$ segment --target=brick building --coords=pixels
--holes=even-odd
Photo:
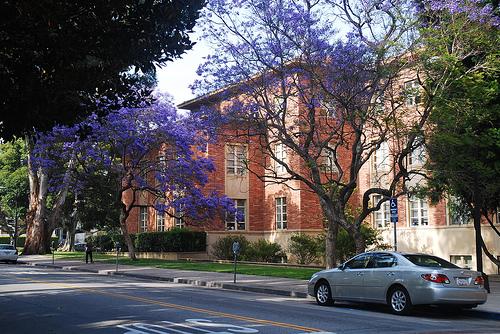
[[[323,231],[323,217],[317,195],[308,190],[299,180],[288,180],[286,184],[264,183],[259,177],[269,172],[260,164],[255,162],[265,159],[261,152],[259,143],[247,137],[239,137],[236,129],[227,129],[225,136],[221,136],[217,143],[208,145],[207,153],[213,159],[216,169],[209,177],[208,190],[216,190],[234,200],[234,205],[242,215],[227,217],[225,221],[216,221],[206,226],[209,246],[221,237],[233,234],[243,234],[248,240],[264,239],[281,244],[286,250],[291,235],[298,232],[316,234]],[[434,206],[429,204],[425,199],[403,197],[398,198],[399,221],[396,226],[398,250],[429,253],[437,255],[461,266],[475,268],[475,247],[474,230],[471,222],[454,216],[449,209],[449,203],[443,201]],[[138,199],[141,207],[133,210],[128,220],[129,232],[134,233],[148,231],[160,231],[175,227],[185,227],[185,222],[180,218],[173,218],[157,213],[147,197],[143,197]],[[378,183],[384,183],[384,170],[388,165],[392,148],[390,143],[383,143],[372,156],[369,163],[364,164],[357,183],[358,188],[350,203],[354,208],[361,203],[363,192]],[[385,243],[393,245],[393,225],[390,221],[389,202],[385,202],[380,209],[369,217],[366,222],[380,231]],[[490,226],[484,225],[483,230],[483,237],[493,255],[500,256],[500,241]],[[300,160],[282,145],[275,144],[275,154],[281,159],[300,168]],[[420,149],[414,151],[408,158],[407,163],[417,168],[424,163],[425,153]],[[179,107],[191,110],[195,110],[208,101],[203,97],[182,103]],[[486,273],[496,273],[500,270],[484,256],[484,268]],[[269,165],[277,175],[285,172],[279,164],[270,161]],[[326,155],[324,164],[328,168],[334,168]],[[406,100],[410,108],[416,100]],[[251,173],[246,169],[244,162],[248,163]],[[346,164],[339,155],[339,164]],[[422,181],[417,178],[411,181],[417,183]]]

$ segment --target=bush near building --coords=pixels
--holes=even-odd
[[[295,234],[291,236],[290,243],[288,251],[293,255],[296,260],[298,264],[307,264],[316,263],[320,255],[322,245],[321,243],[322,241],[324,246],[324,240],[317,236],[312,236],[305,234]]]
[[[185,229],[176,228],[165,232],[148,232],[136,234],[135,245],[139,252],[198,252],[206,250],[206,232],[196,231]]]
[[[262,239],[258,240],[255,242],[250,242],[243,236],[240,235],[236,236],[229,236],[218,239],[212,247],[212,253],[217,259],[226,260],[232,260],[234,257],[232,250],[233,241],[239,242],[240,248],[239,259],[245,261],[264,262],[273,263],[286,262],[286,254],[279,244]]]

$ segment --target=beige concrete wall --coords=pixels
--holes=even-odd
[[[398,228],[397,235],[398,251],[419,252],[436,255],[449,261],[451,255],[472,255],[472,269],[476,269],[475,248],[475,236],[473,226],[469,225],[461,226],[445,226],[411,227]],[[490,226],[482,226],[482,235],[489,250],[495,256],[500,256],[500,239]],[[497,266],[487,258],[483,252],[483,261],[484,271],[488,274],[497,274],[498,270]],[[385,243],[393,245],[393,229],[385,229],[380,231]]]

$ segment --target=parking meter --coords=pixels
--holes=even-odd
[[[238,253],[239,255],[240,249],[240,244],[238,241],[234,241],[232,245],[232,249],[234,257],[234,277],[233,282],[236,283],[236,272],[237,258]]]
[[[116,253],[116,267],[115,272],[118,272],[118,259],[120,248],[120,243],[118,242],[115,243]]]
[[[52,243],[52,262],[53,266],[55,262],[55,251],[57,248],[57,242],[54,240]]]

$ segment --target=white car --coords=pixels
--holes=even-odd
[[[12,245],[6,244],[0,244],[0,261],[10,262],[15,263],[17,263],[18,257],[18,252],[16,248]]]

